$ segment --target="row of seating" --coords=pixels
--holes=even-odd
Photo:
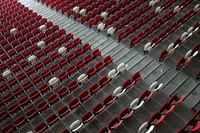
[[[165,49],[161,51],[159,59],[159,61],[161,61],[168,57],[170,54],[180,46],[191,36],[196,32],[199,30],[199,22],[196,22],[193,27],[187,28],[189,29],[185,32],[172,43]],[[198,45],[199,45],[198,43],[193,49],[197,49],[198,51],[199,47]]]
[[[96,83],[92,84],[89,89],[90,91],[89,93],[87,90],[83,90],[79,95],[79,100],[78,98],[74,98],[68,103],[70,108],[71,109],[66,108],[68,107],[66,106],[61,107],[58,111],[58,116],[59,114],[58,118],[54,113],[53,116],[54,116],[53,119],[54,124],[58,119],[59,118],[61,118],[68,114],[71,110],[76,108],[79,105],[89,98],[94,94],[98,92],[100,88],[101,88],[110,82],[111,78],[107,78],[106,76],[102,76],[99,80],[99,85]],[[37,132],[41,132],[45,130],[47,126],[46,126],[43,121],[42,123],[40,123],[35,127],[35,131]],[[108,100],[110,96],[109,96],[105,98],[104,101],[107,101]],[[50,126],[49,123],[48,125]],[[67,130],[66,128],[65,131]],[[123,70],[125,70],[124,68]],[[48,121],[47,122],[48,124]]]
[[[200,109],[198,109],[194,115],[189,119],[183,128],[179,129],[176,133],[190,133],[195,132],[199,130],[200,130],[200,118],[199,120],[200,113]]]
[[[162,86],[162,83],[158,85],[158,84],[159,83],[155,82],[150,85],[149,89],[145,90],[141,93],[140,97],[133,100],[129,106],[130,107],[127,107],[123,108],[119,115],[120,116],[116,116],[109,121],[108,126],[109,127],[104,127],[99,130],[98,133],[103,133],[110,132],[115,129],[119,127],[122,123],[130,117],[131,117],[134,112],[138,109],[149,99],[153,96],[155,92],[159,90]]]
[[[120,86],[118,87],[114,90],[112,94],[108,94],[103,100],[103,103],[100,103],[96,104],[93,108],[93,112],[89,111],[83,114],[81,122],[80,120],[78,120],[74,121],[70,126],[70,130],[73,132],[75,132],[79,130],[83,125],[89,122],[97,115],[103,111],[104,111],[105,108],[109,105],[113,103],[116,99],[116,98],[120,98],[131,86],[130,85],[128,89],[125,85],[125,88],[123,85],[123,87]],[[140,77],[137,77],[139,78],[132,81],[134,83],[141,79],[142,78],[140,74]],[[136,74],[140,72],[136,72],[133,76],[134,78],[134,75],[138,75]],[[124,85],[124,83],[127,81],[125,80],[123,84]],[[136,102],[134,106],[138,105],[136,104]],[[142,95],[147,95],[145,94],[144,94]],[[146,93],[145,91],[144,93]]]
[[[135,36],[131,38],[130,42],[130,46],[132,46],[136,45],[143,39],[154,31],[160,26],[164,24],[166,22],[172,17],[177,14],[177,13],[191,2],[192,1],[187,1],[187,4],[183,5],[185,6],[181,6],[179,5],[175,7],[175,8],[171,10],[167,13],[163,15],[163,16],[152,23],[141,32],[139,33]],[[161,12],[162,11],[162,7],[158,8],[157,12]],[[137,24],[133,27],[138,27]],[[168,34],[170,34],[169,32]]]
[[[144,53],[146,53],[150,51],[151,49],[157,45],[158,45],[158,43],[164,39],[175,30],[182,25],[183,25],[184,21],[185,22],[197,13],[198,10],[195,8],[193,9],[192,9],[181,18],[180,18],[176,21],[173,22],[172,25],[169,26],[157,36],[152,39],[150,43],[149,41],[144,47]],[[159,21],[159,24],[156,26],[154,27],[160,26],[164,21],[165,23],[164,19],[162,22],[162,19],[160,23]],[[166,15],[165,19],[167,20],[169,17],[169,16],[167,17]]]
[[[162,104],[158,112],[153,113],[150,117],[148,121],[143,123],[139,128],[137,132],[137,133],[152,132],[155,126],[156,125],[157,125],[162,122],[167,115],[171,112],[172,112],[176,105],[177,106],[184,98],[184,96],[178,96],[178,94],[176,93],[172,95],[169,101],[170,102],[164,102],[166,103]]]

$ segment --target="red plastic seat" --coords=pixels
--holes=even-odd
[[[95,65],[96,70],[97,68],[97,72],[103,69],[104,67],[104,65],[102,61],[97,62]]]
[[[69,91],[73,91],[74,90],[78,87],[78,82],[74,80],[72,80],[68,85]]]
[[[65,87],[61,87],[58,91],[58,93],[61,98],[69,94],[69,92],[67,88]]]
[[[26,121],[25,117],[21,115],[22,116],[16,117],[18,118],[14,119],[14,123],[16,127],[20,127],[24,125],[26,122]]]
[[[173,110],[175,107],[175,105],[171,105],[167,102],[166,102],[163,104],[162,105],[160,108],[159,113],[163,115],[167,115],[168,114],[172,111],[173,111]]]
[[[27,96],[23,96],[25,97],[22,97],[19,101],[20,106],[23,107],[30,103],[30,101],[28,97]]]
[[[165,117],[165,115],[161,115],[157,112],[153,113],[149,119],[148,123],[157,125],[158,124],[163,121],[163,120]]]
[[[58,113],[60,117],[64,117],[66,115],[70,112],[69,108],[66,106],[62,106],[58,111]]]
[[[109,122],[108,124],[109,128],[113,130],[114,129],[115,129],[121,125],[123,121],[121,120],[116,116],[117,117],[112,118]]]
[[[67,60],[64,58],[60,59],[60,61],[58,63],[60,68],[61,68],[67,65]]]
[[[58,64],[54,64],[50,66],[50,69],[52,73],[55,73],[57,70],[58,72],[59,66]]]
[[[39,89],[41,92],[43,94],[50,90],[50,86],[49,88],[48,84],[44,84],[46,83],[42,84],[40,87],[39,85]]]
[[[98,133],[111,133],[111,130],[106,127],[104,127],[100,129],[99,128]]]
[[[178,104],[182,101],[184,100],[184,96],[180,96],[179,98],[177,93],[174,93],[171,97],[169,103],[170,104],[174,104],[174,105]]]
[[[47,125],[43,122],[39,123],[39,124],[35,126],[35,129],[36,133],[40,133],[44,132],[47,128]]]
[[[84,62],[85,60],[86,64],[92,61],[93,60],[93,56],[90,54],[87,54],[84,58]]]
[[[65,129],[60,132],[61,133],[69,133],[71,132],[67,129]]]
[[[82,44],[81,41],[81,39],[80,38],[76,38],[74,41],[74,45],[76,46],[80,44]]]
[[[147,90],[146,90],[144,91],[143,91],[139,98],[140,101],[145,101],[149,99],[153,96],[154,93]]]
[[[68,41],[72,39],[73,39],[73,34],[72,33],[68,33],[66,36],[66,38]]]
[[[87,43],[82,46],[82,47],[84,51],[85,52],[91,50],[91,44]]]
[[[2,133],[13,133],[14,131],[14,126],[10,124],[5,125],[2,129]]]
[[[1,111],[0,114],[0,122],[3,122],[8,116],[9,118],[9,114],[5,111]]]
[[[75,58],[75,54],[74,53],[70,53],[67,57],[68,62],[70,62],[74,60]]]
[[[95,58],[99,56],[101,56],[101,51],[99,49],[95,49],[92,53],[93,57]]]
[[[12,93],[8,92],[10,93],[5,94],[2,98],[3,102],[7,103],[11,101],[14,97],[13,98]]]
[[[59,100],[58,96],[54,93],[55,94],[51,94],[48,98],[49,103],[52,105],[58,101]]]
[[[87,113],[83,114],[82,118],[82,122],[85,123],[86,123],[92,120],[94,116],[94,114],[89,111],[90,112],[85,112]]]
[[[111,94],[107,96],[106,96],[103,101],[103,103],[106,107],[107,106],[111,104],[115,101],[116,97],[111,95]]]
[[[97,92],[100,88],[100,86],[99,86],[95,83],[91,85],[89,89],[91,94],[93,94]]]
[[[109,83],[110,79],[105,76],[104,76],[100,78],[99,81],[99,85],[102,87]]]
[[[30,120],[36,116],[37,114],[37,112],[35,108],[32,108],[26,111],[26,117]]]
[[[119,118],[122,120],[128,119],[130,116],[131,118],[131,116],[134,112],[134,110],[132,110],[127,107],[123,109],[120,113]]]
[[[113,62],[113,60],[111,56],[109,55],[105,57],[104,60],[104,65],[107,65]]]
[[[141,79],[144,75],[144,73],[140,74],[139,70],[138,72],[134,73],[132,76],[132,81],[138,82],[137,81],[141,80]]]
[[[48,105],[46,101],[42,101],[37,105],[37,109],[41,112],[47,109]]]
[[[57,116],[54,114],[52,114],[48,116],[46,120],[49,126],[53,125],[55,123],[59,120]]]
[[[75,108],[80,104],[80,101],[76,98],[74,98],[68,102],[70,109],[74,109]]]
[[[76,67],[72,65],[68,67],[67,70],[68,74],[70,75],[75,73],[76,71]]]
[[[131,79],[126,79],[128,80],[124,81],[123,86],[123,88],[130,89],[128,88],[132,88],[131,87],[135,82],[134,80],[132,83]]]
[[[82,102],[88,99],[90,96],[89,92],[87,90],[83,90],[79,95],[80,101]]]
[[[93,114],[96,115],[103,111],[105,108],[105,106],[101,103],[96,104],[93,108]]]

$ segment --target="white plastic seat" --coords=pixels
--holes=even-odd
[[[147,130],[148,125],[149,126],[148,122],[146,122],[142,124],[139,128],[137,133],[149,133],[153,131],[154,127],[154,125],[151,125]]]
[[[171,43],[167,48],[167,52],[170,52],[172,49],[173,51],[174,43]]]
[[[6,71],[4,71],[2,75],[4,76],[2,77],[8,78],[13,75],[11,73],[11,72],[8,68]]]
[[[160,6],[158,6],[155,11],[157,13],[163,12],[162,11],[163,7],[162,9]]]
[[[126,70],[128,66],[128,64],[120,63],[117,67],[117,71],[121,73],[123,73],[125,70],[126,72]]]
[[[75,132],[80,129],[83,125],[83,123],[79,120],[77,120],[73,122],[70,126],[70,130],[73,132]]]
[[[105,19],[108,15],[108,13],[106,12],[102,12],[101,15],[101,17]]]
[[[198,3],[194,8],[193,11],[195,12],[199,11],[200,7]]]
[[[57,77],[54,77],[50,79],[48,83],[49,83],[50,86],[56,86],[58,84],[59,80]]]
[[[189,28],[187,32],[188,32],[188,36],[191,36],[193,33],[194,27],[193,26]]]
[[[45,47],[45,42],[43,41],[39,41],[37,44],[38,47],[43,48]]]
[[[109,35],[113,35],[114,34],[116,29],[114,27],[110,27],[107,31],[108,36]]]
[[[45,25],[41,25],[39,28],[39,29],[41,32],[45,32],[47,28],[48,27],[44,24]]]
[[[67,48],[65,47],[61,47],[58,49],[58,53],[62,55],[65,55],[67,50]]]
[[[144,103],[144,101],[139,101],[139,98],[136,98],[136,99],[132,101],[129,107],[130,109],[135,110],[141,107]]]
[[[177,5],[174,9],[173,11],[174,13],[179,12],[181,8]]]
[[[155,44],[151,45],[151,42],[148,42],[144,47],[144,51],[147,52],[151,51],[153,47]]]
[[[152,0],[149,2],[149,6],[153,6],[152,7],[157,3],[153,0]]]
[[[180,40],[183,40],[187,37],[188,33],[186,32],[185,32],[181,35]]]
[[[78,83],[82,83],[86,82],[86,81],[88,77],[88,75],[84,74],[82,74],[77,78],[78,82]]]
[[[77,6],[76,5],[73,9],[73,10],[76,14],[79,10],[79,7]]]
[[[26,133],[35,133],[33,131],[29,131]]]
[[[120,86],[118,87],[114,90],[112,95],[118,97],[119,98],[123,95],[126,90],[127,89],[124,89]]]
[[[12,28],[10,31],[11,34],[14,35],[19,31],[15,28]]]
[[[115,69],[112,69],[108,74],[108,78],[113,79],[117,77],[118,73]]]
[[[157,81],[156,81],[154,82],[150,85],[150,86],[148,90],[151,92],[154,92],[159,90],[163,85],[163,83],[160,83],[159,86]]]
[[[28,62],[33,63],[35,63],[37,58],[35,55],[32,55],[28,58]]]
[[[79,13],[83,16],[86,14],[86,9],[81,9]]]
[[[191,58],[197,55],[198,53],[198,51],[195,51],[192,56],[192,50],[190,50],[185,54],[184,59],[186,59]]]
[[[101,24],[98,24],[97,28],[99,28],[97,29],[101,31],[105,28],[105,24],[104,23],[100,23]]]

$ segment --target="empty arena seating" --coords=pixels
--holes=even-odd
[[[2,0],[0,4],[0,113],[0,131],[3,133],[29,133],[58,132],[63,133],[84,132],[112,133],[127,132],[147,133],[154,132],[172,132],[177,129],[176,133],[185,133],[198,132],[200,129],[199,114],[199,80],[200,76],[199,63],[199,13],[200,8],[198,0],[168,0],[164,1],[156,0],[133,0],[38,0]],[[196,110],[195,113],[191,108]],[[169,114],[172,114],[171,119]]]

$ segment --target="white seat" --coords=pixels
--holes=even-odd
[[[35,63],[37,58],[35,55],[32,55],[28,58],[28,62],[33,63]]]
[[[97,29],[101,31],[105,28],[105,24],[104,23],[100,23],[101,24],[98,24],[97,28],[99,28]]]
[[[11,34],[14,35],[19,31],[15,28],[12,28],[10,31]]]
[[[101,15],[101,17],[105,19],[108,15],[108,13],[106,12],[102,12]]]
[[[128,66],[128,64],[120,63],[117,67],[117,71],[121,73],[123,73],[125,70],[126,72],[126,70]]]
[[[84,74],[82,74],[77,78],[78,82],[78,83],[82,83],[86,82],[86,81],[88,77],[88,75]]]
[[[59,80],[57,77],[54,77],[50,79],[48,83],[49,83],[50,86],[56,86],[58,84]]]
[[[144,103],[144,101],[139,101],[139,98],[136,98],[136,99],[132,101],[129,107],[130,109],[135,110],[141,107]]]
[[[124,89],[120,86],[118,87],[114,90],[112,95],[118,97],[119,98],[123,95],[126,90],[127,89]]]
[[[163,7],[162,9],[160,6],[158,6],[155,11],[157,13],[163,12],[162,11]]]
[[[154,45],[151,45],[151,42],[148,42],[144,47],[144,51],[147,52],[151,51]]]
[[[152,7],[157,3],[153,0],[152,0],[149,2],[149,6],[153,6]]]
[[[62,55],[65,55],[67,50],[67,48],[65,47],[61,47],[58,49],[58,53]]]
[[[137,133],[149,133],[153,131],[154,127],[154,125],[151,125],[147,130],[148,125],[149,126],[148,122],[146,122],[142,124],[139,128]]]
[[[185,32],[181,35],[180,40],[183,40],[187,37],[188,33],[186,32]]]
[[[200,8],[198,3],[194,8],[193,11],[195,12],[199,11]]]
[[[184,58],[187,59],[191,57],[192,50],[190,50],[185,54]]]
[[[188,32],[188,36],[191,36],[193,33],[194,27],[193,26],[189,28],[187,32]]]
[[[45,25],[41,25],[39,28],[39,29],[41,32],[45,32],[47,28],[48,27],[44,24]]]
[[[3,72],[2,76],[6,78],[8,78],[12,75],[10,70],[8,68],[7,70]]]
[[[45,42],[43,41],[39,41],[37,44],[38,47],[43,48],[45,47]]]
[[[73,10],[76,14],[79,10],[79,7],[77,6],[76,5],[73,9]]]
[[[163,85],[163,83],[160,83],[159,86],[157,81],[156,81],[154,82],[150,85],[150,86],[148,90],[151,92],[154,92],[159,90]]]
[[[26,133],[35,133],[33,131],[29,131]]]
[[[108,36],[109,35],[113,35],[114,34],[116,29],[114,27],[110,27],[107,31]]]
[[[70,126],[70,130],[73,132],[75,132],[80,129],[83,125],[83,123],[79,120],[77,120],[73,122]]]
[[[108,74],[108,78],[109,78],[113,79],[117,77],[118,73],[115,69],[112,69]]]
[[[171,43],[167,48],[167,52],[171,52],[169,51],[172,50],[174,46],[174,43]]]
[[[86,9],[81,9],[79,13],[83,16],[86,14]]]
[[[174,13],[179,12],[181,8],[177,5],[174,9],[173,11]]]

